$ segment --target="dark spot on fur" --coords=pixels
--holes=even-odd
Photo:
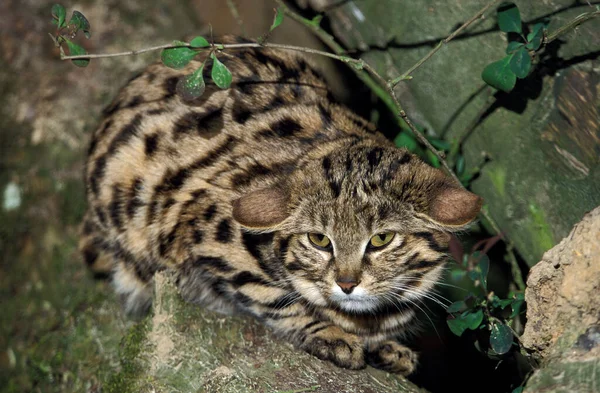
[[[216,229],[215,241],[216,240],[222,243],[227,243],[231,242],[233,235],[233,234],[230,221],[227,219],[223,219],[218,225]]]

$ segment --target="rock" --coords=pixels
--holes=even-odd
[[[595,372],[600,366],[600,206],[589,213],[573,229],[569,235],[556,246],[544,254],[543,259],[531,269],[527,282],[525,297],[527,304],[527,322],[522,339],[524,345],[537,358],[541,360],[542,368],[534,373],[527,385],[526,392],[551,391],[600,391],[600,373]]]
[[[370,368],[360,371],[345,370],[314,357],[273,336],[264,326],[249,318],[224,316],[184,302],[180,297],[168,274],[160,273],[155,276],[155,296],[152,314],[132,328],[124,341],[121,355],[122,371],[114,376],[105,387],[108,392],[170,392],[174,391],[195,392],[272,392],[276,391],[297,392],[362,392],[366,393],[387,392],[417,392],[422,391],[405,379]]]

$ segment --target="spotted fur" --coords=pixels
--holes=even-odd
[[[233,73],[234,82],[228,90],[220,90],[210,82],[210,62],[204,71],[208,89],[198,100],[184,102],[176,93],[177,80],[201,65],[196,60],[183,70],[173,70],[156,63],[131,80],[105,112],[105,119],[93,135],[85,173],[89,206],[84,222],[80,247],[86,262],[95,272],[110,272],[129,313],[143,313],[151,304],[151,285],[155,272],[167,269],[175,273],[183,298],[225,313],[243,312],[254,316],[308,352],[346,368],[358,369],[370,364],[392,372],[408,374],[415,368],[416,356],[393,339],[411,330],[420,301],[427,296],[442,269],[451,230],[461,229],[474,219],[482,201],[406,151],[396,148],[365,121],[333,101],[324,79],[302,56],[262,49],[243,49],[219,57]],[[392,243],[381,249],[369,250],[368,239],[381,232],[394,232]],[[326,234],[331,240],[331,250],[317,249],[308,239],[307,233]]]

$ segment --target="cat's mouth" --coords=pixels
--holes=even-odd
[[[354,313],[362,313],[371,311],[376,310],[379,305],[380,305],[380,301],[375,297],[371,296],[359,295],[347,295],[331,294],[330,300],[335,307],[347,312]]]

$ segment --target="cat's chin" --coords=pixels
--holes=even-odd
[[[348,299],[344,300],[335,302],[338,307],[342,310],[346,312],[353,313],[363,313],[373,311],[377,309],[377,304],[379,303],[369,300],[355,300]]]

